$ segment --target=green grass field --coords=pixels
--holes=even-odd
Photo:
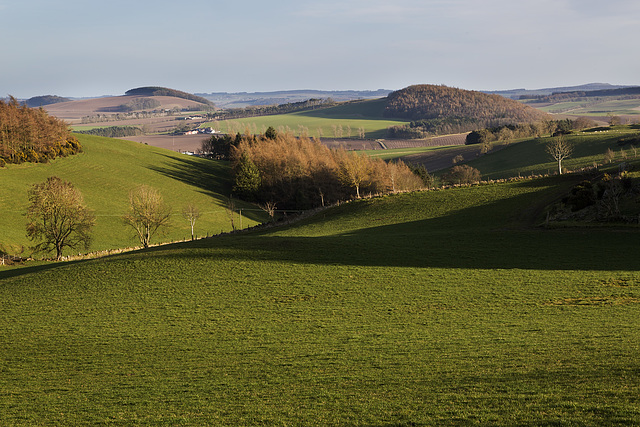
[[[404,156],[423,153],[435,150],[443,149],[443,147],[437,146],[433,147],[421,147],[401,148],[397,149],[377,150],[363,150],[358,152],[363,153],[373,158],[379,158],[383,160],[391,160],[400,158]]]
[[[3,220],[0,224],[0,244],[15,251],[18,246],[32,244],[26,238],[26,209],[28,205],[28,191],[32,184],[42,182],[51,176],[57,176],[72,183],[83,193],[86,205],[96,213],[96,224],[92,233],[94,241],[90,251],[123,248],[139,244],[120,219],[128,209],[128,192],[139,185],[145,184],[159,189],[166,203],[173,209],[172,224],[165,235],[152,240],[154,242],[179,240],[190,236],[189,223],[179,214],[184,205],[192,201],[203,214],[196,224],[195,230],[198,235],[214,234],[231,230],[231,223],[226,210],[226,198],[230,191],[228,167],[222,163],[178,154],[174,152],[127,141],[83,135],[77,135],[83,146],[84,153],[63,159],[58,159],[48,164],[35,164],[11,165],[0,170],[1,183],[0,190],[0,208],[3,214]],[[250,226],[263,221],[266,217],[258,212],[245,210],[243,226]],[[239,203],[238,207],[255,208],[249,204]],[[72,253],[67,248],[65,255]]]
[[[525,140],[508,146],[498,151],[471,161],[467,164],[480,170],[484,179],[507,178],[517,176],[528,176],[532,174],[540,174],[553,173],[557,171],[557,163],[546,153],[545,146],[551,137]],[[637,126],[617,126],[609,130],[602,132],[579,132],[566,138],[574,145],[574,151],[571,157],[563,162],[563,167],[569,170],[573,170],[581,168],[603,163],[605,152],[609,148],[616,153],[616,162],[624,161],[623,156],[629,161],[636,155],[630,146],[622,147],[617,144],[618,139],[626,135],[638,133]]]
[[[205,123],[203,127],[211,126],[223,132],[228,133],[244,132],[247,127],[251,133],[263,133],[269,126],[283,130],[288,129],[298,136],[304,127],[309,136],[331,138],[335,137],[334,127],[341,126],[343,131],[342,138],[358,138],[358,128],[364,128],[366,139],[385,138],[387,127],[405,124],[407,121],[387,120],[383,118],[384,100],[370,100],[354,103],[350,103],[324,109],[298,112],[294,113],[268,116],[253,117],[233,120]],[[348,127],[352,129],[348,134]]]
[[[640,276],[637,259],[638,228],[538,229],[542,209],[580,177],[567,176],[532,181],[391,196],[345,204],[321,213],[293,227],[219,237],[94,260],[0,270],[0,425],[154,424],[183,425],[339,425],[372,426],[449,425],[640,425]]]

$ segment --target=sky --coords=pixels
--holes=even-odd
[[[414,84],[441,84],[472,90],[536,89],[599,82],[640,86],[640,56],[637,49],[640,32],[640,3],[636,0],[211,0],[107,0],[0,0],[0,97],[8,95],[25,98],[41,95],[84,97],[124,94],[127,90],[142,86],[163,86],[194,93],[270,91],[304,89],[333,90],[399,89]]]

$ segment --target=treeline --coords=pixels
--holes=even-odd
[[[538,103],[557,102],[564,102],[577,99],[586,98],[613,97],[624,99],[632,99],[640,96],[640,87],[627,87],[629,88],[608,89],[589,91],[577,91],[552,93],[551,95],[522,95],[519,99],[528,99]]]
[[[276,105],[254,106],[250,106],[243,108],[234,108],[221,111],[214,113],[210,113],[209,116],[218,120],[226,120],[271,115],[283,114],[301,111],[330,107],[338,104],[330,98],[322,99],[312,98],[304,101]]]
[[[124,95],[158,96],[170,96],[190,100],[210,106],[214,105],[212,102],[205,98],[185,92],[173,89],[162,87],[157,87],[152,86],[148,87],[142,87],[129,90]]]
[[[390,126],[387,130],[387,138],[392,139],[420,139],[433,136],[453,134],[466,132],[471,128],[475,128],[477,124],[475,120],[466,118],[447,117],[435,119],[414,121],[406,125]]]
[[[553,135],[568,134],[575,130],[583,129],[595,126],[595,122],[589,119],[580,117],[574,120],[569,119],[557,120],[549,120],[531,123],[525,123],[514,125],[506,125],[472,131],[467,135],[465,144],[484,144],[496,141],[502,141],[519,138],[538,137],[549,134]]]
[[[138,127],[132,126],[109,126],[111,127],[96,128],[88,130],[80,131],[75,131],[75,133],[93,135],[114,138],[118,138],[131,136],[135,136],[143,134],[143,130]]]
[[[403,162],[389,163],[363,155],[341,149],[330,149],[316,140],[304,137],[298,138],[289,133],[279,134],[271,129],[263,136],[239,136],[233,140],[229,149],[234,176],[234,193],[244,199],[283,209],[307,209],[317,207],[369,193],[379,194],[423,188],[424,184],[421,178],[415,174]]]
[[[445,133],[447,125],[456,132],[461,132],[510,124],[533,122],[544,120],[548,118],[547,114],[515,101],[498,95],[460,89],[439,85],[414,85],[389,94],[384,113],[384,117],[412,120],[417,123],[423,121],[421,125],[415,125],[414,129],[432,134]]]
[[[138,98],[130,101],[124,104],[119,105],[114,107],[106,107],[98,111],[105,112],[126,112],[124,113],[132,112],[138,110],[152,110],[162,105],[158,100],[151,98]]]
[[[98,114],[90,116],[85,116],[81,118],[81,124],[97,123],[115,121],[119,121],[127,119],[134,119],[147,118],[171,116],[179,115],[182,111],[180,108],[175,107],[174,109],[168,110],[139,111],[110,114]]]
[[[81,151],[80,143],[71,133],[68,127],[63,121],[48,115],[43,108],[33,109],[21,104],[12,96],[8,103],[0,100],[0,166],[10,163],[19,164],[25,162],[46,162],[57,157],[64,157],[71,154],[75,154]]]

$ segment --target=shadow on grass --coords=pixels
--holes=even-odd
[[[15,265],[5,269],[0,269],[0,280],[31,274],[41,273],[59,268],[79,264],[87,261],[85,260],[81,260],[77,261],[57,262],[40,262],[36,265]]]
[[[334,235],[314,237],[284,236],[275,234],[269,230],[202,240],[181,245],[159,247],[148,250],[156,256],[181,257],[214,257],[218,259],[239,260],[282,261],[305,264],[346,265],[384,267],[394,267],[490,269],[569,270],[607,270],[640,271],[636,253],[638,228],[596,228],[548,229],[534,225],[541,211],[537,203],[546,204],[555,193],[549,190],[542,190],[456,211],[442,217],[364,228]],[[190,251],[199,248],[212,251]],[[525,181],[522,186],[533,185]]]
[[[198,188],[200,192],[218,201],[222,206],[226,206],[228,201],[226,195],[231,193],[230,169],[226,164],[220,161],[209,160],[185,155],[177,158],[172,156],[164,155],[167,160],[164,167],[152,166],[149,168],[165,176],[179,181],[191,186]],[[251,211],[243,210],[243,215],[252,220],[260,222],[264,219],[264,215],[257,211]]]

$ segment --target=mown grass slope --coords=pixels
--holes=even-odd
[[[92,233],[94,242],[89,250],[117,249],[138,244],[130,230],[125,227],[121,218],[128,209],[128,195],[130,190],[143,184],[158,188],[166,203],[173,208],[172,224],[165,235],[155,238],[151,242],[170,241],[191,237],[189,224],[180,214],[182,207],[192,201],[203,214],[196,224],[196,233],[201,236],[231,230],[231,224],[226,211],[226,197],[230,192],[228,166],[223,163],[191,157],[173,152],[128,141],[83,135],[77,135],[83,146],[84,153],[44,164],[11,165],[0,170],[0,209],[4,217],[0,224],[0,243],[8,248],[32,244],[26,238],[24,214],[28,205],[28,191],[33,184],[42,182],[51,176],[57,176],[70,182],[82,192],[87,206],[95,212],[96,224]],[[249,210],[250,217],[244,219],[243,226],[254,225],[257,219],[263,219],[254,212]]]
[[[296,226],[178,244],[96,260],[0,271],[0,424],[78,424],[82,423],[224,425],[537,425],[640,424],[640,359],[640,274],[636,257],[637,229],[601,230],[535,228],[541,208],[572,184],[572,176],[531,181],[391,196],[334,207]]]

